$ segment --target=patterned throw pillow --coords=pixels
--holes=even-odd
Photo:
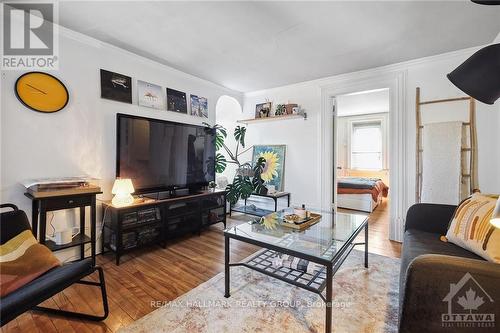
[[[453,243],[478,255],[491,262],[500,263],[500,229],[494,227],[490,222],[497,199],[495,196],[489,196],[477,193],[463,201],[456,210],[447,232],[446,237],[449,242]]]
[[[25,230],[9,240],[5,243],[0,245],[0,298],[27,284],[46,272],[55,267],[60,265],[59,261],[47,247],[38,243],[30,230]]]

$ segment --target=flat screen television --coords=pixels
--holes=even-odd
[[[215,150],[214,131],[206,127],[122,114],[117,114],[117,156],[116,173],[117,177],[132,179],[136,193],[145,193],[167,191],[179,188],[199,188],[215,180]]]

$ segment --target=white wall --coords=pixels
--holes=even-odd
[[[321,171],[320,154],[321,146],[319,140],[320,118],[320,108],[321,94],[318,86],[311,84],[290,86],[252,93],[245,94],[245,98],[242,118],[254,118],[256,104],[264,102],[268,98],[274,105],[286,102],[299,104],[303,111],[307,112],[307,120],[301,118],[281,121],[261,122],[248,125],[247,130],[247,141],[251,144],[286,144],[286,153],[284,185],[284,190],[292,193],[291,200],[293,204],[298,205],[304,204],[308,207],[320,207],[320,181],[319,176]],[[247,159],[251,160],[251,153]]]
[[[246,93],[242,118],[253,118],[256,104],[269,100],[274,104],[288,101],[299,104],[308,114],[308,120],[288,120],[281,122],[258,123],[249,125],[247,133],[251,144],[287,144],[285,182],[285,190],[292,192],[292,204],[302,204],[318,207],[321,205],[321,170],[320,166],[321,128],[320,118],[321,106],[321,87],[329,86],[337,82],[366,77],[373,77],[396,71],[406,72],[406,98],[405,108],[408,130],[405,137],[408,180],[406,186],[408,205],[412,203],[414,198],[415,152],[415,88],[420,86],[423,100],[462,96],[464,95],[445,76],[474,52],[469,49],[365,71],[347,74],[260,91]],[[500,155],[498,127],[500,116],[498,102],[493,107],[478,102],[477,111],[478,151],[479,163],[479,185],[483,192],[500,192],[500,178],[498,172],[500,165],[498,157],[491,158]]]
[[[386,89],[379,89],[372,91],[359,92],[337,96],[336,100],[337,110],[337,114],[339,117],[357,115],[388,112],[390,107],[389,102],[390,100],[389,89],[385,88]]]
[[[70,97],[68,105],[61,111],[51,114],[44,114],[32,111],[21,105],[14,93],[15,80],[23,73],[16,71],[2,71],[1,88],[1,202],[15,203],[31,217],[30,201],[23,194],[23,187],[18,183],[23,180],[38,177],[55,177],[87,174],[101,179],[101,184],[104,194],[99,199],[111,199],[110,191],[115,175],[115,167],[116,113],[125,113],[180,122],[200,124],[207,119],[137,106],[136,79],[180,90],[185,92],[207,97],[209,102],[210,123],[215,122],[215,104],[221,95],[231,95],[242,101],[242,95],[222,87],[82,35],[60,28],[60,40],[59,69],[51,73],[60,79],[68,88]],[[100,68],[128,75],[133,77],[133,104],[127,104],[100,98]]]

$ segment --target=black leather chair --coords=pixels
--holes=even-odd
[[[0,299],[0,326],[3,326],[21,314],[29,310],[38,311],[63,316],[95,321],[101,321],[108,317],[108,306],[104,275],[102,268],[94,265],[91,258],[87,258],[83,260],[66,264],[52,269],[46,273],[22,287]],[[100,287],[102,298],[104,314],[101,316],[37,306],[41,303],[70,286],[75,283]],[[31,230],[30,224],[24,211],[18,209],[15,205],[9,204],[1,204],[0,208],[12,208],[13,210],[6,212],[0,213],[0,232],[1,244],[3,244],[16,235],[26,230]],[[99,276],[99,282],[81,280],[94,272],[97,271]]]

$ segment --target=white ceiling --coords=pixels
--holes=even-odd
[[[340,95],[336,97],[338,116],[346,116],[370,114],[376,113],[389,112],[389,104],[390,100],[389,89],[380,89],[350,94]]]
[[[489,43],[496,37],[500,30],[500,6],[482,6],[465,1],[385,2],[381,1],[345,2],[202,2],[97,1],[89,2],[78,1],[60,2],[59,21],[61,25],[194,75],[238,91],[251,91],[360,70]]]

